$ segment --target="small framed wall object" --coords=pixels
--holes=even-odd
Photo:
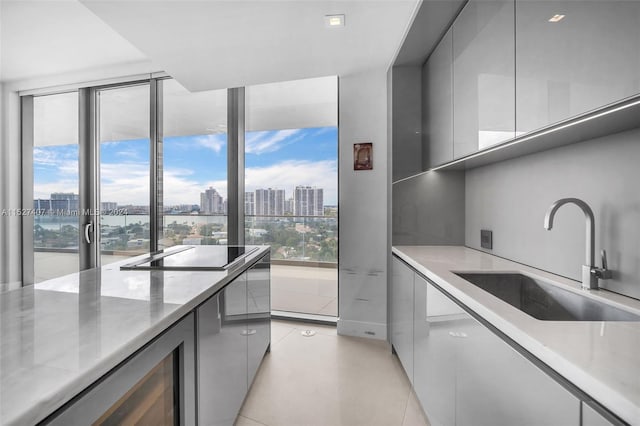
[[[373,170],[373,154],[372,143],[367,142],[365,143],[358,143],[354,144],[354,170]]]

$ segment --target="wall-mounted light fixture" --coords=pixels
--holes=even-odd
[[[334,15],[325,15],[324,20],[325,18],[325,26],[328,27],[344,27],[345,25],[345,15],[343,14],[338,14]]]
[[[555,15],[551,17],[548,21],[549,22],[555,23],[560,21],[566,16],[562,14],[555,14]]]

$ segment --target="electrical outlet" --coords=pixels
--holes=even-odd
[[[492,249],[492,231],[490,230],[481,230],[481,247],[484,248],[488,249]]]

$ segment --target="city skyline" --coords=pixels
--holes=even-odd
[[[319,128],[292,129],[250,132],[246,133],[245,166],[245,188],[249,191],[266,187],[279,187],[312,186],[324,188],[325,205],[337,205],[337,127],[321,127]],[[164,206],[199,204],[201,191],[210,187],[215,188],[223,198],[227,199],[226,135],[222,134],[169,137],[164,139]],[[116,202],[120,205],[148,205],[149,183],[149,145],[147,140],[125,140],[101,143],[101,193],[103,201]],[[56,192],[78,192],[78,145],[34,146],[34,199],[43,199]]]

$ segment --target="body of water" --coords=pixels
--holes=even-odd
[[[227,221],[227,216],[183,215],[166,215],[164,226],[172,223],[183,224],[192,226],[196,224],[219,224],[226,225]],[[48,230],[58,230],[67,224],[77,228],[79,227],[79,217],[75,216],[65,216],[43,215],[34,217],[34,224],[39,225]],[[149,215],[114,215],[112,216],[101,216],[101,224],[107,226],[124,226],[132,224],[142,224],[149,223]]]

